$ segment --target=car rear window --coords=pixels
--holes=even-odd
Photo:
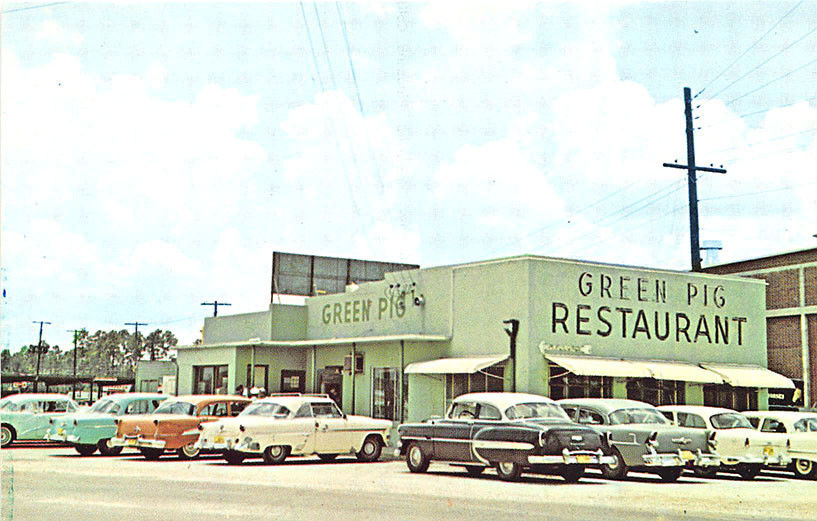
[[[196,409],[196,405],[182,401],[176,401],[168,402],[166,401],[155,410],[154,413],[159,414],[170,414],[193,415]]]
[[[746,417],[739,413],[733,412],[723,413],[713,415],[709,420],[716,429],[751,428],[753,427]]]
[[[287,407],[276,403],[255,403],[245,409],[239,416],[262,416],[277,419],[287,418],[291,412]]]
[[[619,424],[665,424],[670,422],[657,410],[644,408],[628,408],[626,409],[620,409],[613,412],[609,415],[610,423],[614,425]]]
[[[530,402],[528,403],[520,403],[506,409],[505,414],[510,419],[555,418],[569,420],[566,412],[558,405],[545,402]]]

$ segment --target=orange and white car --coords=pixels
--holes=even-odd
[[[146,459],[157,459],[166,452],[174,451],[180,459],[190,459],[198,457],[201,449],[196,445],[199,435],[198,425],[237,415],[250,403],[250,399],[242,396],[220,395],[189,395],[167,399],[151,414],[118,417],[115,421],[117,426],[116,436],[111,439],[110,446],[131,447],[137,448]]]

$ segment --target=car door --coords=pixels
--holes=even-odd
[[[315,452],[320,453],[343,453],[351,451],[351,433],[348,426],[348,421],[333,402],[322,401],[320,402],[312,402],[310,406],[312,414],[315,420],[316,429],[315,436]]]
[[[478,415],[478,403],[469,401],[459,401],[452,405],[446,418],[435,422],[433,436],[433,450],[435,459],[451,461],[472,461],[473,457],[471,449],[472,430]]]
[[[603,432],[606,431],[610,432],[611,442],[612,446],[617,449],[628,466],[634,466],[643,464],[642,456],[646,450],[638,441],[637,435],[632,428],[632,425],[622,424],[611,424],[610,419],[601,411],[586,407],[580,407],[578,411],[578,422],[587,425],[591,425]]]

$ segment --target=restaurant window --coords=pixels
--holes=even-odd
[[[303,393],[305,389],[305,371],[287,370],[281,370],[281,382],[280,391],[283,393],[288,393],[292,392]]]
[[[504,391],[504,374],[505,368],[501,365],[495,365],[474,373],[468,374],[446,374],[446,411],[454,398],[463,394],[475,392],[500,392]]]
[[[396,416],[396,406],[398,402],[398,372],[396,368],[378,368],[372,368],[372,417],[377,418],[395,420]]]
[[[228,365],[212,365],[210,366],[193,366],[194,374],[193,389],[196,394],[227,394]]]
[[[757,410],[758,406],[758,393],[756,388],[734,387],[727,384],[722,384],[718,385],[713,384],[704,386],[704,405],[708,406],[728,408],[740,411],[751,410]]]
[[[566,369],[554,363],[549,363],[549,378],[550,396],[553,400],[567,398],[612,398],[613,378],[604,376],[586,376],[576,375],[567,371]]]
[[[684,404],[686,402],[685,397],[685,382],[681,381],[667,380],[658,380],[650,378],[628,378],[627,383],[627,398],[645,402],[655,406]]]

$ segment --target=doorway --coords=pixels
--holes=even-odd
[[[327,395],[334,400],[339,407],[342,407],[342,366],[327,366],[319,372],[319,392]]]

